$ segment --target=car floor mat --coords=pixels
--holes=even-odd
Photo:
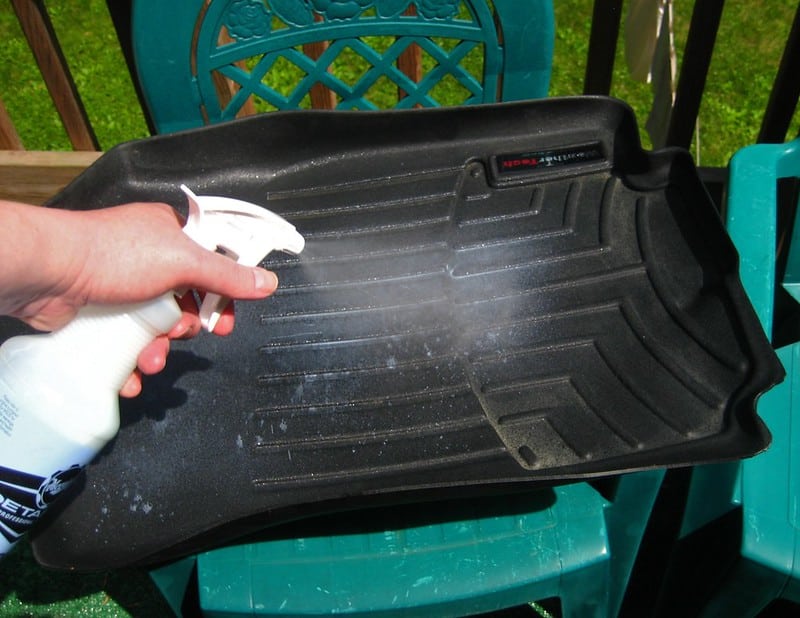
[[[767,447],[770,435],[754,411],[756,397],[784,375],[738,280],[738,256],[685,150],[643,151],[633,113],[625,104],[607,98],[569,98],[449,109],[378,112],[295,112],[267,114],[202,129],[127,143],[108,152],[53,200],[50,206],[79,209],[158,199],[185,209],[180,183],[200,194],[230,196],[260,204],[292,221],[308,242],[300,257],[273,254],[264,263],[280,276],[280,290],[265,301],[237,303],[236,330],[227,339],[206,335],[174,344],[165,371],[145,380],[143,395],[123,404],[121,433],[87,469],[82,482],[38,531],[33,544],[38,561],[54,568],[89,569],[151,564],[208,548],[276,523],[322,511],[552,484],[663,466],[681,466],[751,456]]]

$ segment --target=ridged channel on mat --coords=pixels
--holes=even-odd
[[[724,308],[705,288],[709,275],[699,270],[662,194],[638,192],[606,172],[499,190],[488,184],[482,163],[347,186],[327,186],[271,197],[306,234],[308,243],[302,259],[280,266],[282,287],[261,322],[266,337],[260,402],[243,431],[253,452],[253,485],[266,487],[386,474],[412,463],[423,469],[485,462],[511,456],[525,469],[556,468],[670,445],[719,432],[730,386],[740,380],[744,356],[738,348],[718,349],[712,334],[699,337],[692,329],[694,309],[716,312],[724,324]],[[676,276],[682,292],[667,289]],[[705,367],[702,377],[692,367]]]

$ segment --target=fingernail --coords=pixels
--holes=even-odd
[[[255,287],[260,290],[267,290],[272,291],[278,286],[278,279],[274,272],[258,268],[254,270]]]
[[[188,332],[190,325],[186,323],[186,321],[182,319],[179,323],[175,325],[172,330],[168,335],[171,338],[180,338],[184,336]]]

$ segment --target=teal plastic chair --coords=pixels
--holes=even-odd
[[[606,482],[603,492],[585,482],[547,490],[440,505],[401,506],[391,520],[419,519],[413,514],[428,511],[445,522],[381,526],[380,510],[338,516],[339,526],[327,519],[313,529],[324,532],[233,546],[207,552],[151,572],[151,576],[178,614],[190,578],[196,574],[200,606],[205,617],[258,616],[319,616],[339,614],[366,616],[462,617],[543,600],[557,600],[562,616],[610,617],[618,615],[632,569],[664,472],[657,470],[625,475]],[[365,527],[353,521],[377,519]]]
[[[758,403],[758,413],[772,432],[772,443],[765,453],[739,463],[702,467],[694,471],[681,532],[683,540],[718,523],[729,513],[741,508],[741,527],[738,550],[720,584],[705,592],[701,612],[707,616],[755,616],[774,600],[800,601],[800,481],[800,341],[777,348],[777,353],[787,373],[785,380],[762,396]],[[731,162],[727,218],[728,231],[740,254],[742,281],[766,333],[773,334],[776,320],[776,279],[779,275],[779,254],[786,251],[786,264],[781,286],[794,300],[800,300],[800,219],[786,234],[778,225],[778,180],[788,178],[800,178],[800,138],[786,144],[760,144],[747,147],[736,153]],[[681,594],[681,590],[672,590],[665,597]],[[721,560],[714,567],[721,571],[725,568]],[[720,549],[705,547],[702,552]]]
[[[237,0],[185,1],[135,0],[133,16],[133,41],[137,72],[157,130],[163,133],[224,121],[255,112],[307,108],[366,110],[476,104],[546,97],[553,54],[554,24],[552,0]],[[648,518],[664,472],[649,471],[606,481],[602,492],[586,483],[476,502],[453,513],[451,504],[418,506],[438,523],[397,524],[342,531],[333,526],[314,536],[303,534],[209,551],[153,571],[151,575],[177,614],[191,578],[196,576],[201,610],[205,616],[301,616],[343,613],[370,615],[461,616],[519,605],[546,598],[557,598],[564,616],[616,616]],[[352,517],[370,517],[368,510]]]
[[[165,133],[223,121],[254,112],[306,108],[350,109],[405,108],[499,102],[547,96],[553,54],[554,26],[552,0],[397,0],[182,0],[176,1],[134,0],[132,22],[134,57],[143,93],[158,132]]]

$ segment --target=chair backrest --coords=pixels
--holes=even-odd
[[[738,498],[743,510],[741,554],[749,567],[740,570],[744,577],[732,580],[727,598],[720,599],[710,607],[752,603],[756,613],[774,599],[783,598],[796,602],[800,602],[800,518],[796,506],[800,497],[800,427],[797,422],[800,417],[800,344],[794,334],[790,343],[776,349],[787,374],[786,379],[759,399],[758,412],[771,431],[773,440],[768,451],[741,463],[739,494]],[[784,216],[781,207],[797,212],[797,194],[788,193],[786,203],[779,200],[778,181],[782,179],[800,179],[800,138],[784,144],[758,144],[743,149],[734,155],[730,165],[731,183],[729,192],[728,229],[741,255],[742,281],[766,332],[774,338],[782,321],[777,312],[775,289],[779,284],[795,301],[800,300],[800,218],[795,217],[793,225],[786,230],[780,229],[778,222]],[[791,323],[797,319],[797,309],[788,312]],[[786,255],[783,273],[779,262],[781,253]],[[748,589],[747,594],[740,594],[741,589]]]
[[[800,603],[800,515],[796,506],[800,499],[800,344],[796,339],[797,309],[789,304],[788,296],[800,301],[800,219],[793,216],[800,205],[791,190],[782,193],[778,185],[785,179],[800,179],[800,138],[788,143],[758,143],[739,150],[731,159],[726,215],[726,228],[739,253],[741,281],[765,332],[772,338],[778,357],[786,372],[786,378],[758,399],[758,414],[771,431],[772,442],[765,452],[739,462],[696,467],[693,472],[681,528],[681,549],[671,554],[680,558],[669,566],[668,586],[660,592],[671,614],[712,616],[739,615],[756,616],[776,598]],[[710,560],[725,575],[708,578],[696,578]],[[732,528],[727,514],[740,507],[741,523]],[[783,343],[790,325],[791,342]],[[738,555],[729,551],[738,540]],[[681,604],[676,609],[674,599],[681,598]]]
[[[782,283],[787,292],[799,300],[798,285],[800,274],[800,220],[796,220],[794,229],[787,242],[789,247],[786,271],[783,281],[776,281],[776,255],[778,251],[778,194],[777,181],[783,178],[800,177],[800,138],[786,144],[757,144],[744,148],[735,154],[730,163],[730,182],[727,213],[727,229],[741,256],[741,272],[742,282],[766,332],[770,337],[773,331],[775,286]]]
[[[184,0],[177,2],[135,0],[133,7],[133,43],[138,75],[157,130],[162,133],[196,127],[262,111],[306,108],[355,109],[404,108],[489,103],[547,96],[553,52],[554,23],[552,0],[291,0]]]

